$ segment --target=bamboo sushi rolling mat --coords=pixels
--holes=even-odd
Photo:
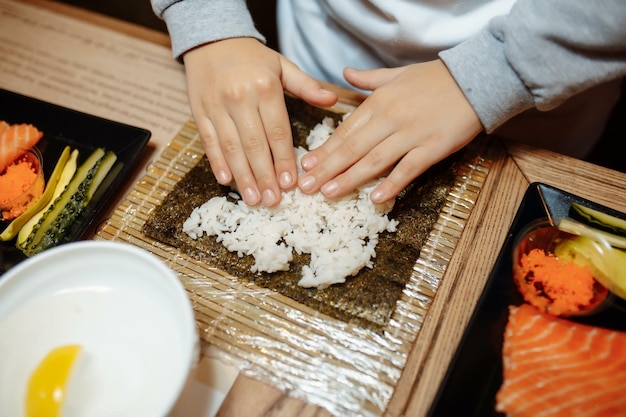
[[[204,349],[211,347],[211,354],[218,352],[221,359],[239,367],[242,373],[289,392],[293,396],[325,408],[335,415],[379,416],[383,414],[398,382],[412,345],[418,333],[493,161],[484,138],[478,138],[467,148],[460,168],[437,221],[420,255],[388,325],[381,334],[331,318],[275,292],[239,281],[223,271],[193,259],[177,249],[142,234],[142,227],[153,211],[184,176],[205,155],[194,122],[189,120],[108,219],[97,231],[95,239],[125,242],[141,247],[156,255],[177,272],[191,299]]]

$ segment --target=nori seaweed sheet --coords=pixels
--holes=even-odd
[[[202,158],[172,190],[143,226],[143,231],[146,235],[180,249],[191,257],[228,273],[237,278],[277,292],[322,313],[343,321],[378,332],[382,332],[389,321],[399,297],[411,275],[416,261],[438,217],[450,188],[453,184],[460,153],[456,153],[432,167],[402,192],[389,216],[400,221],[396,233],[382,233],[379,237],[373,269],[364,268],[356,275],[347,279],[345,283],[334,285],[322,290],[298,287],[301,267],[309,263],[310,256],[295,254],[289,271],[270,273],[251,273],[250,268],[255,260],[250,256],[238,257],[237,253],[232,253],[217,242],[214,236],[191,239],[182,230],[182,225],[194,208],[199,206],[213,197],[226,195],[232,190],[216,183],[206,158]],[[295,144],[304,146],[305,140],[310,130],[326,116],[339,120],[342,115],[313,107],[301,101],[287,97],[288,110],[291,118]]]

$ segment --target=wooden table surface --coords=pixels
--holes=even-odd
[[[471,315],[474,306],[490,273],[517,209],[528,186],[534,182],[542,182],[626,213],[626,174],[550,152],[517,144],[504,144],[494,139],[492,143],[495,157],[483,188],[462,234],[426,319],[417,337],[398,385],[384,414],[388,416],[422,416],[426,414]],[[235,382],[218,412],[219,416],[273,417],[318,416],[331,415],[326,410],[290,397],[268,385],[240,375]],[[42,0],[26,0],[31,4],[75,17],[161,46],[165,49],[169,48],[169,38],[164,34],[65,5]],[[342,89],[336,89],[346,103],[357,104],[361,98],[358,94]],[[176,84],[184,93],[184,80]],[[165,144],[157,142],[157,150]],[[0,87],[12,87],[0,83]]]

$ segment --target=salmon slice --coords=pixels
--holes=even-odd
[[[10,124],[5,121],[1,120],[0,121],[0,137],[10,126]]]
[[[0,173],[21,155],[35,146],[44,134],[31,124],[8,124],[3,121],[0,125]]]
[[[626,333],[579,324],[542,313],[527,303],[519,307],[511,306],[509,318],[505,331],[503,349],[503,383],[496,396],[496,410],[510,416],[554,417],[565,416],[587,417],[611,416],[609,417],[626,416]]]

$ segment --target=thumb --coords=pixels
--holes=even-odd
[[[310,104],[322,107],[329,107],[337,103],[338,98],[336,94],[328,90],[324,89],[320,82],[302,71],[297,65],[286,59],[281,59],[282,73],[282,78],[283,88],[288,92],[302,99]]]
[[[369,70],[359,70],[348,67],[343,70],[344,77],[350,84],[359,89],[373,91],[382,85],[387,83],[393,79],[405,69],[401,67],[397,68],[385,68]]]

